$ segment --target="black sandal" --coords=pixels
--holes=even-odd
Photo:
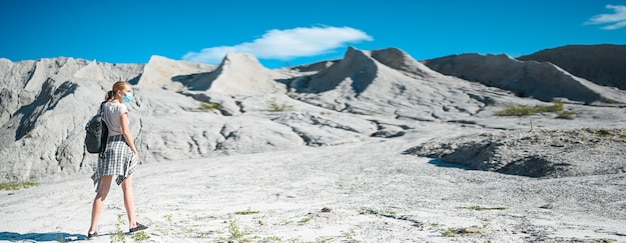
[[[130,233],[131,233],[143,230],[148,229],[148,227],[139,223],[137,223],[136,227],[132,228],[129,229]]]
[[[96,232],[88,232],[87,237],[89,239],[93,238],[98,236],[98,233]]]

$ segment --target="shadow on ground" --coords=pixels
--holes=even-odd
[[[0,241],[14,241],[12,242],[20,241],[37,242],[42,241],[46,241],[48,242],[53,241],[64,242],[82,240],[86,240],[88,236],[80,234],[73,234],[62,232],[37,233],[27,233],[23,234],[12,232],[0,232]]]

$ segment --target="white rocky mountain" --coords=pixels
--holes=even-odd
[[[622,104],[626,103],[626,91],[596,84],[591,80],[577,77],[551,63],[517,60],[507,56],[467,54],[419,62],[401,50],[394,48],[368,51],[349,48],[342,59],[289,68],[269,69],[261,65],[255,57],[244,53],[229,53],[218,66],[174,60],[154,55],[147,64],[114,64],[63,57],[16,62],[0,58],[0,182],[23,180],[51,180],[71,175],[84,175],[92,173],[97,157],[83,149],[84,126],[115,81],[126,80],[133,84],[136,99],[129,105],[131,128],[144,163],[170,163],[180,159],[197,158],[296,149],[305,146],[330,146],[369,139],[393,139],[408,130],[436,123],[452,123],[489,129],[528,129],[528,120],[515,117],[494,116],[494,112],[512,105],[549,105],[554,98],[564,101],[568,109],[576,113],[575,123],[549,115],[539,115],[534,126],[623,126],[626,119]]]

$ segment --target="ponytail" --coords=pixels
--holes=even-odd
[[[112,98],[113,100],[114,94],[115,93],[111,90],[107,92],[105,96],[105,101],[110,101]]]

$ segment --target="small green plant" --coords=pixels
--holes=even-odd
[[[368,214],[374,215],[389,216],[394,216],[398,213],[397,212],[390,210],[377,211],[373,209],[369,208],[365,209],[363,209],[359,210],[359,214],[363,215]]]
[[[594,133],[598,136],[605,137],[609,137],[614,135],[610,132],[610,131],[602,129],[598,130]]]
[[[274,236],[267,236],[269,237],[264,237],[263,240],[265,242],[282,242],[282,239],[280,237]]]
[[[487,219],[483,219],[482,222],[482,228],[487,228],[489,225],[490,224],[488,220]]]
[[[169,215],[164,215],[163,218],[167,221],[168,225],[166,229],[164,228],[159,228],[158,231],[164,235],[169,235],[171,230],[174,223],[173,224],[172,214],[167,214]]]
[[[564,110],[565,111],[561,111],[557,112],[557,118],[568,119],[572,119],[575,114],[575,112]]]
[[[210,231],[206,231],[200,232],[198,233],[197,238],[207,238],[211,235],[216,233],[216,231],[208,230]]]
[[[242,230],[241,230],[237,221],[233,216],[232,214],[229,214],[228,219],[229,224],[228,229],[228,231],[233,239],[239,240],[243,239],[243,237],[247,234]]]
[[[37,182],[29,181],[25,181],[21,182],[16,182],[0,183],[0,190],[20,190],[18,189],[33,187],[39,185]]]
[[[141,241],[150,239],[150,236],[145,233],[145,231],[140,231],[133,234],[133,240],[136,241]]]
[[[605,243],[609,243],[618,242],[617,240],[608,238],[594,238],[586,237],[586,240],[589,242]]]
[[[125,243],[126,242],[125,238],[125,234],[122,230],[121,227],[122,223],[123,225],[122,218],[124,215],[125,214],[118,214],[117,217],[117,221],[115,225],[115,231],[110,237],[112,243],[117,242]]]
[[[554,112],[563,111],[564,109],[564,104],[561,102],[552,102],[552,105],[550,106],[539,106],[534,108],[536,113],[550,112]]]
[[[622,138],[626,138],[626,134],[622,134],[618,137]]]
[[[316,238],[315,242],[317,243],[321,243],[332,242],[333,240],[333,238],[328,236],[320,236]]]
[[[613,104],[620,103],[615,100],[610,98],[607,98],[602,101],[605,103],[609,104]]]
[[[501,116],[525,116],[530,115],[534,113],[534,109],[530,107],[522,106],[518,106],[516,107],[510,107],[506,108],[503,110],[495,112],[496,115]]]
[[[495,210],[505,210],[508,208],[502,207],[491,207],[473,206],[460,206],[456,208],[464,209],[468,209],[478,211]]]
[[[614,134],[612,131],[604,129],[599,129],[585,128],[584,131],[588,132],[600,137],[611,137],[618,134]],[[626,137],[623,133],[621,136],[620,134],[620,138],[624,138]]]
[[[258,211],[254,211],[249,208],[245,211],[241,211],[235,212],[235,214],[240,215],[245,215],[256,214],[260,212]]]
[[[460,233],[458,229],[452,228],[448,228],[445,230],[441,231],[442,236],[447,237],[457,237],[459,234]]]
[[[351,228],[347,231],[340,231],[344,237],[345,237],[347,241],[345,242],[353,242],[351,243],[359,242],[358,240],[354,239],[355,230]]]
[[[172,214],[168,214],[168,215],[163,216],[169,224],[171,226],[173,221],[172,218]]]
[[[205,102],[201,102],[199,106],[200,106],[200,110],[205,112],[217,110],[221,105],[221,103],[213,102],[208,102],[210,103]]]
[[[312,219],[313,221],[313,216],[311,215],[308,216],[299,221],[299,225],[303,225],[311,221]]]
[[[280,112],[284,111],[288,111],[293,109],[293,106],[286,104],[287,103],[278,104],[275,98],[268,104],[270,112],[271,111]]]

